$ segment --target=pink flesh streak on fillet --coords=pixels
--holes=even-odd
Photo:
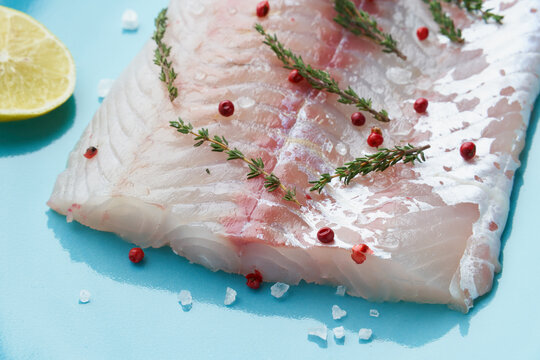
[[[464,30],[465,44],[457,47],[439,34],[426,6],[420,1],[379,1],[360,5],[378,16],[383,29],[392,33],[409,59],[405,62],[364,40],[347,33],[332,21],[334,14],[330,0],[272,1],[270,15],[258,20],[252,0],[200,1],[204,9],[194,7],[195,2],[172,0],[168,12],[169,22],[164,41],[171,45],[179,95],[172,105],[152,58],[155,44],[149,41],[115,84],[69,158],[67,169],[59,176],[48,206],[94,229],[113,232],[142,247],[170,245],[175,252],[211,269],[246,274],[258,268],[266,280],[296,283],[302,279],[310,282],[347,285],[348,294],[376,301],[411,301],[446,304],[466,312],[475,298],[491,290],[494,272],[499,271],[500,237],[506,221],[514,172],[518,167],[531,107],[539,88],[540,56],[540,15],[528,10],[540,5],[538,0],[523,0],[501,10],[496,0],[486,4],[505,15],[504,25],[487,24],[454,11],[457,26]],[[285,70],[252,26],[257,21],[315,67],[326,69],[345,87],[350,85],[362,96],[372,98],[375,109],[387,108],[393,122],[381,125],[369,117],[364,127],[354,127],[349,123],[354,107],[337,103],[337,97],[311,89],[306,83],[290,84]],[[321,195],[309,193],[309,181],[362,154],[374,151],[365,144],[371,126],[381,126],[385,147],[404,143],[431,144],[425,163],[412,166],[399,164],[385,171],[356,179],[347,187],[334,180]],[[287,186],[296,187],[302,207],[281,200],[281,194],[265,192],[262,179],[246,180],[247,167],[240,161],[225,161],[224,154],[214,153],[205,145],[194,149],[192,137],[177,133],[168,123],[180,116],[198,128],[207,127],[212,135],[222,135],[249,157],[262,157],[268,171],[273,171]],[[352,246],[365,242],[375,252],[360,266],[350,258]],[[475,141],[478,156],[466,163],[458,153],[463,141]],[[317,241],[316,231],[325,225],[334,229],[337,240],[328,246]],[[216,105],[226,98],[236,103],[235,115],[225,118],[219,115]],[[427,114],[415,114],[412,104],[419,96],[430,100]],[[430,27],[430,37],[421,43],[416,38],[415,29],[424,25]],[[82,156],[88,146],[98,146],[98,155],[89,161]]]

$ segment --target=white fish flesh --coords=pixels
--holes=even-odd
[[[163,40],[172,47],[171,58],[178,75],[179,96],[172,104],[153,59],[155,43],[150,40],[116,82],[71,154],[66,170],[59,176],[48,204],[53,209],[97,230],[113,232],[142,247],[171,246],[175,252],[211,269],[246,274],[258,269],[267,281],[295,284],[302,279],[315,283],[345,285],[349,294],[376,301],[410,301],[446,304],[466,312],[475,298],[489,291],[499,264],[500,237],[506,221],[513,180],[535,96],[540,88],[540,0],[486,1],[485,6],[504,15],[503,25],[487,23],[448,7],[467,42],[457,46],[441,35],[423,1],[378,1],[359,4],[378,18],[383,29],[393,34],[407,62],[351,34],[332,21],[335,14],[330,0],[272,0],[269,15],[257,19],[253,0],[171,1],[168,11],[169,23]],[[287,72],[253,27],[257,21],[312,65],[329,71],[344,87],[350,85],[362,96],[372,98],[374,107],[388,109],[392,122],[381,124],[369,117],[365,127],[352,127],[349,118],[355,107],[338,103],[336,96],[312,90],[306,83],[290,84]],[[372,173],[345,186],[335,179],[321,194],[309,193],[309,181],[373,149],[365,143],[372,124],[382,128],[385,147],[408,142],[419,145],[430,144],[425,164],[398,164],[382,173]],[[193,148],[193,137],[180,134],[168,124],[180,116],[196,128],[207,127],[212,135],[222,135],[249,157],[259,157],[285,184],[296,187],[302,207],[281,200],[281,194],[265,192],[262,179],[246,180],[247,166],[239,161],[225,161],[224,154],[211,152],[208,146]],[[351,260],[351,247],[364,242],[374,251],[361,266]],[[474,161],[463,161],[458,149],[464,141],[475,141],[478,153]],[[317,242],[317,229],[329,225],[336,233],[335,243],[328,245]],[[232,117],[219,116],[218,103],[228,98],[237,108]],[[427,114],[415,114],[412,104],[419,96],[430,100]],[[431,35],[421,43],[416,37],[415,28],[428,25]],[[90,160],[82,156],[90,145],[98,148],[98,154]]]

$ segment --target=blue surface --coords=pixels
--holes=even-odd
[[[126,257],[131,246],[114,235],[97,232],[76,223],[66,223],[65,218],[48,209],[46,204],[56,177],[64,168],[67,156],[99,105],[95,91],[100,78],[116,78],[151,35],[153,18],[168,1],[120,0],[73,1],[65,0],[0,0],[0,4],[27,12],[45,24],[71,49],[77,65],[78,81],[74,96],[62,107],[42,118],[16,123],[0,123],[0,200],[0,359],[262,359],[326,359],[349,358],[378,359],[540,359],[540,288],[538,284],[540,243],[536,229],[540,171],[540,136],[536,131],[540,110],[538,99],[527,138],[527,146],[522,156],[523,166],[516,176],[509,221],[503,236],[503,272],[496,277],[494,290],[478,302],[467,316],[441,306],[406,303],[375,304],[356,298],[336,296],[334,288],[303,284],[291,288],[285,299],[277,300],[270,296],[268,283],[258,292],[246,288],[244,278],[220,272],[213,273],[173,254],[168,248],[146,250],[146,260],[140,265],[131,264]],[[331,336],[327,344],[307,339],[307,329],[324,323],[330,328],[342,325],[346,328],[346,340],[338,344]],[[142,24],[138,32],[123,32],[120,27],[120,15],[128,7],[137,10]],[[195,298],[191,311],[184,312],[176,300],[180,289],[189,289]],[[238,290],[238,301],[229,309],[222,304],[226,285]],[[375,338],[368,342],[358,342],[357,331],[363,327],[373,328]],[[338,304],[349,313],[342,321],[334,321],[331,316],[332,304]],[[90,304],[78,304],[80,289],[88,289],[92,295]],[[371,318],[368,314],[371,308],[379,309],[380,318]]]

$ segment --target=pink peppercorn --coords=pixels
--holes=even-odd
[[[138,263],[143,260],[144,256],[144,252],[141,248],[137,247],[133,248],[129,251],[129,259],[134,263]]]
[[[322,227],[317,233],[317,237],[320,242],[325,243],[330,243],[334,241],[334,232],[331,228],[327,227]]]
[[[424,98],[420,98],[416,100],[414,104],[414,110],[418,113],[425,113],[428,107],[428,100]]]
[[[463,158],[468,161],[474,158],[476,153],[476,147],[474,143],[470,142],[466,142],[461,145],[460,149],[460,153]]]

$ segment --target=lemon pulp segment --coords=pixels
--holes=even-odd
[[[64,103],[72,95],[75,85],[75,67],[72,56],[66,46],[41,24],[29,16],[18,11],[0,6],[0,121],[5,121],[25,119],[41,115],[50,111]]]

